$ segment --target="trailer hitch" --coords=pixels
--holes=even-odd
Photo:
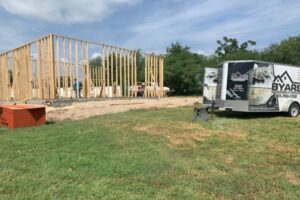
[[[192,119],[193,123],[194,122],[198,119],[205,120],[203,121],[207,122],[209,118],[209,113],[211,114],[210,118],[213,119],[214,115],[214,110],[216,109],[215,106],[215,101],[214,98],[212,101],[212,105],[211,106],[199,108],[195,107],[194,110],[194,115]]]

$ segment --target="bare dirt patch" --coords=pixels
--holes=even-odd
[[[88,118],[93,116],[102,115],[113,113],[125,112],[131,110],[143,109],[164,108],[169,108],[183,106],[188,106],[193,105],[201,101],[200,97],[168,97],[170,98],[152,99],[129,99],[131,100],[126,99],[95,101],[88,102],[82,103],[75,103],[70,106],[59,108],[47,107],[46,111],[47,113],[47,120],[56,122],[66,120],[76,120]]]
[[[199,124],[190,122],[174,122],[170,121],[170,122],[162,124],[136,124],[133,130],[136,131],[141,131],[153,135],[158,135],[163,137],[169,140],[171,146],[181,147],[184,148],[189,147],[187,148],[193,147],[198,145],[194,142],[204,141],[211,136],[224,137],[228,137],[232,138],[239,139],[246,137],[246,134],[239,131],[231,132],[224,131],[220,131],[209,129],[203,127]]]
[[[199,124],[195,124],[186,122],[179,122],[177,123],[173,122],[169,122],[162,125],[153,124],[141,125],[143,124],[138,124],[132,129],[135,131],[140,131],[145,132],[148,134],[161,136],[169,140],[170,144],[173,146],[179,146],[183,147],[188,146],[194,146],[194,142],[199,141],[204,141],[205,139],[213,134],[214,133],[210,130],[202,128]]]
[[[241,139],[245,138],[245,137],[248,135],[244,133],[239,130],[235,130],[237,131],[230,131],[226,132],[224,131],[220,132],[219,136],[224,137],[231,137]]]
[[[234,160],[234,158],[230,155],[226,156],[225,155],[223,162],[226,164],[231,164]]]
[[[300,149],[295,146],[286,144],[276,141],[272,141],[274,140],[270,141],[268,145],[269,147],[270,148],[275,151],[283,153],[293,153],[300,152]]]
[[[300,176],[298,176],[295,174],[291,172],[287,172],[285,173],[285,177],[288,181],[288,182],[294,185],[300,185]]]

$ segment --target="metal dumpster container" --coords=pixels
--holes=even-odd
[[[8,105],[4,104],[6,105],[0,105],[0,124],[6,126],[10,128],[18,128],[34,126],[39,125],[44,125],[46,121],[45,110],[45,106],[34,105],[26,104]]]

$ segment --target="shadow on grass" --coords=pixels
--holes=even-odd
[[[46,125],[51,125],[56,123],[57,122],[51,121],[46,121]]]
[[[4,126],[0,126],[0,131],[3,130],[10,130],[8,128]]]
[[[216,113],[215,111],[215,116],[218,117],[224,118],[241,119],[247,119],[264,118],[283,117],[287,117],[289,116],[285,113],[281,112],[263,113],[245,112],[227,111],[217,111]]]

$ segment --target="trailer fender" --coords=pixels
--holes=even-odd
[[[281,111],[288,112],[291,104],[293,103],[297,103],[299,106],[300,104],[298,101],[292,100],[288,100],[290,101],[285,102],[282,107]]]

